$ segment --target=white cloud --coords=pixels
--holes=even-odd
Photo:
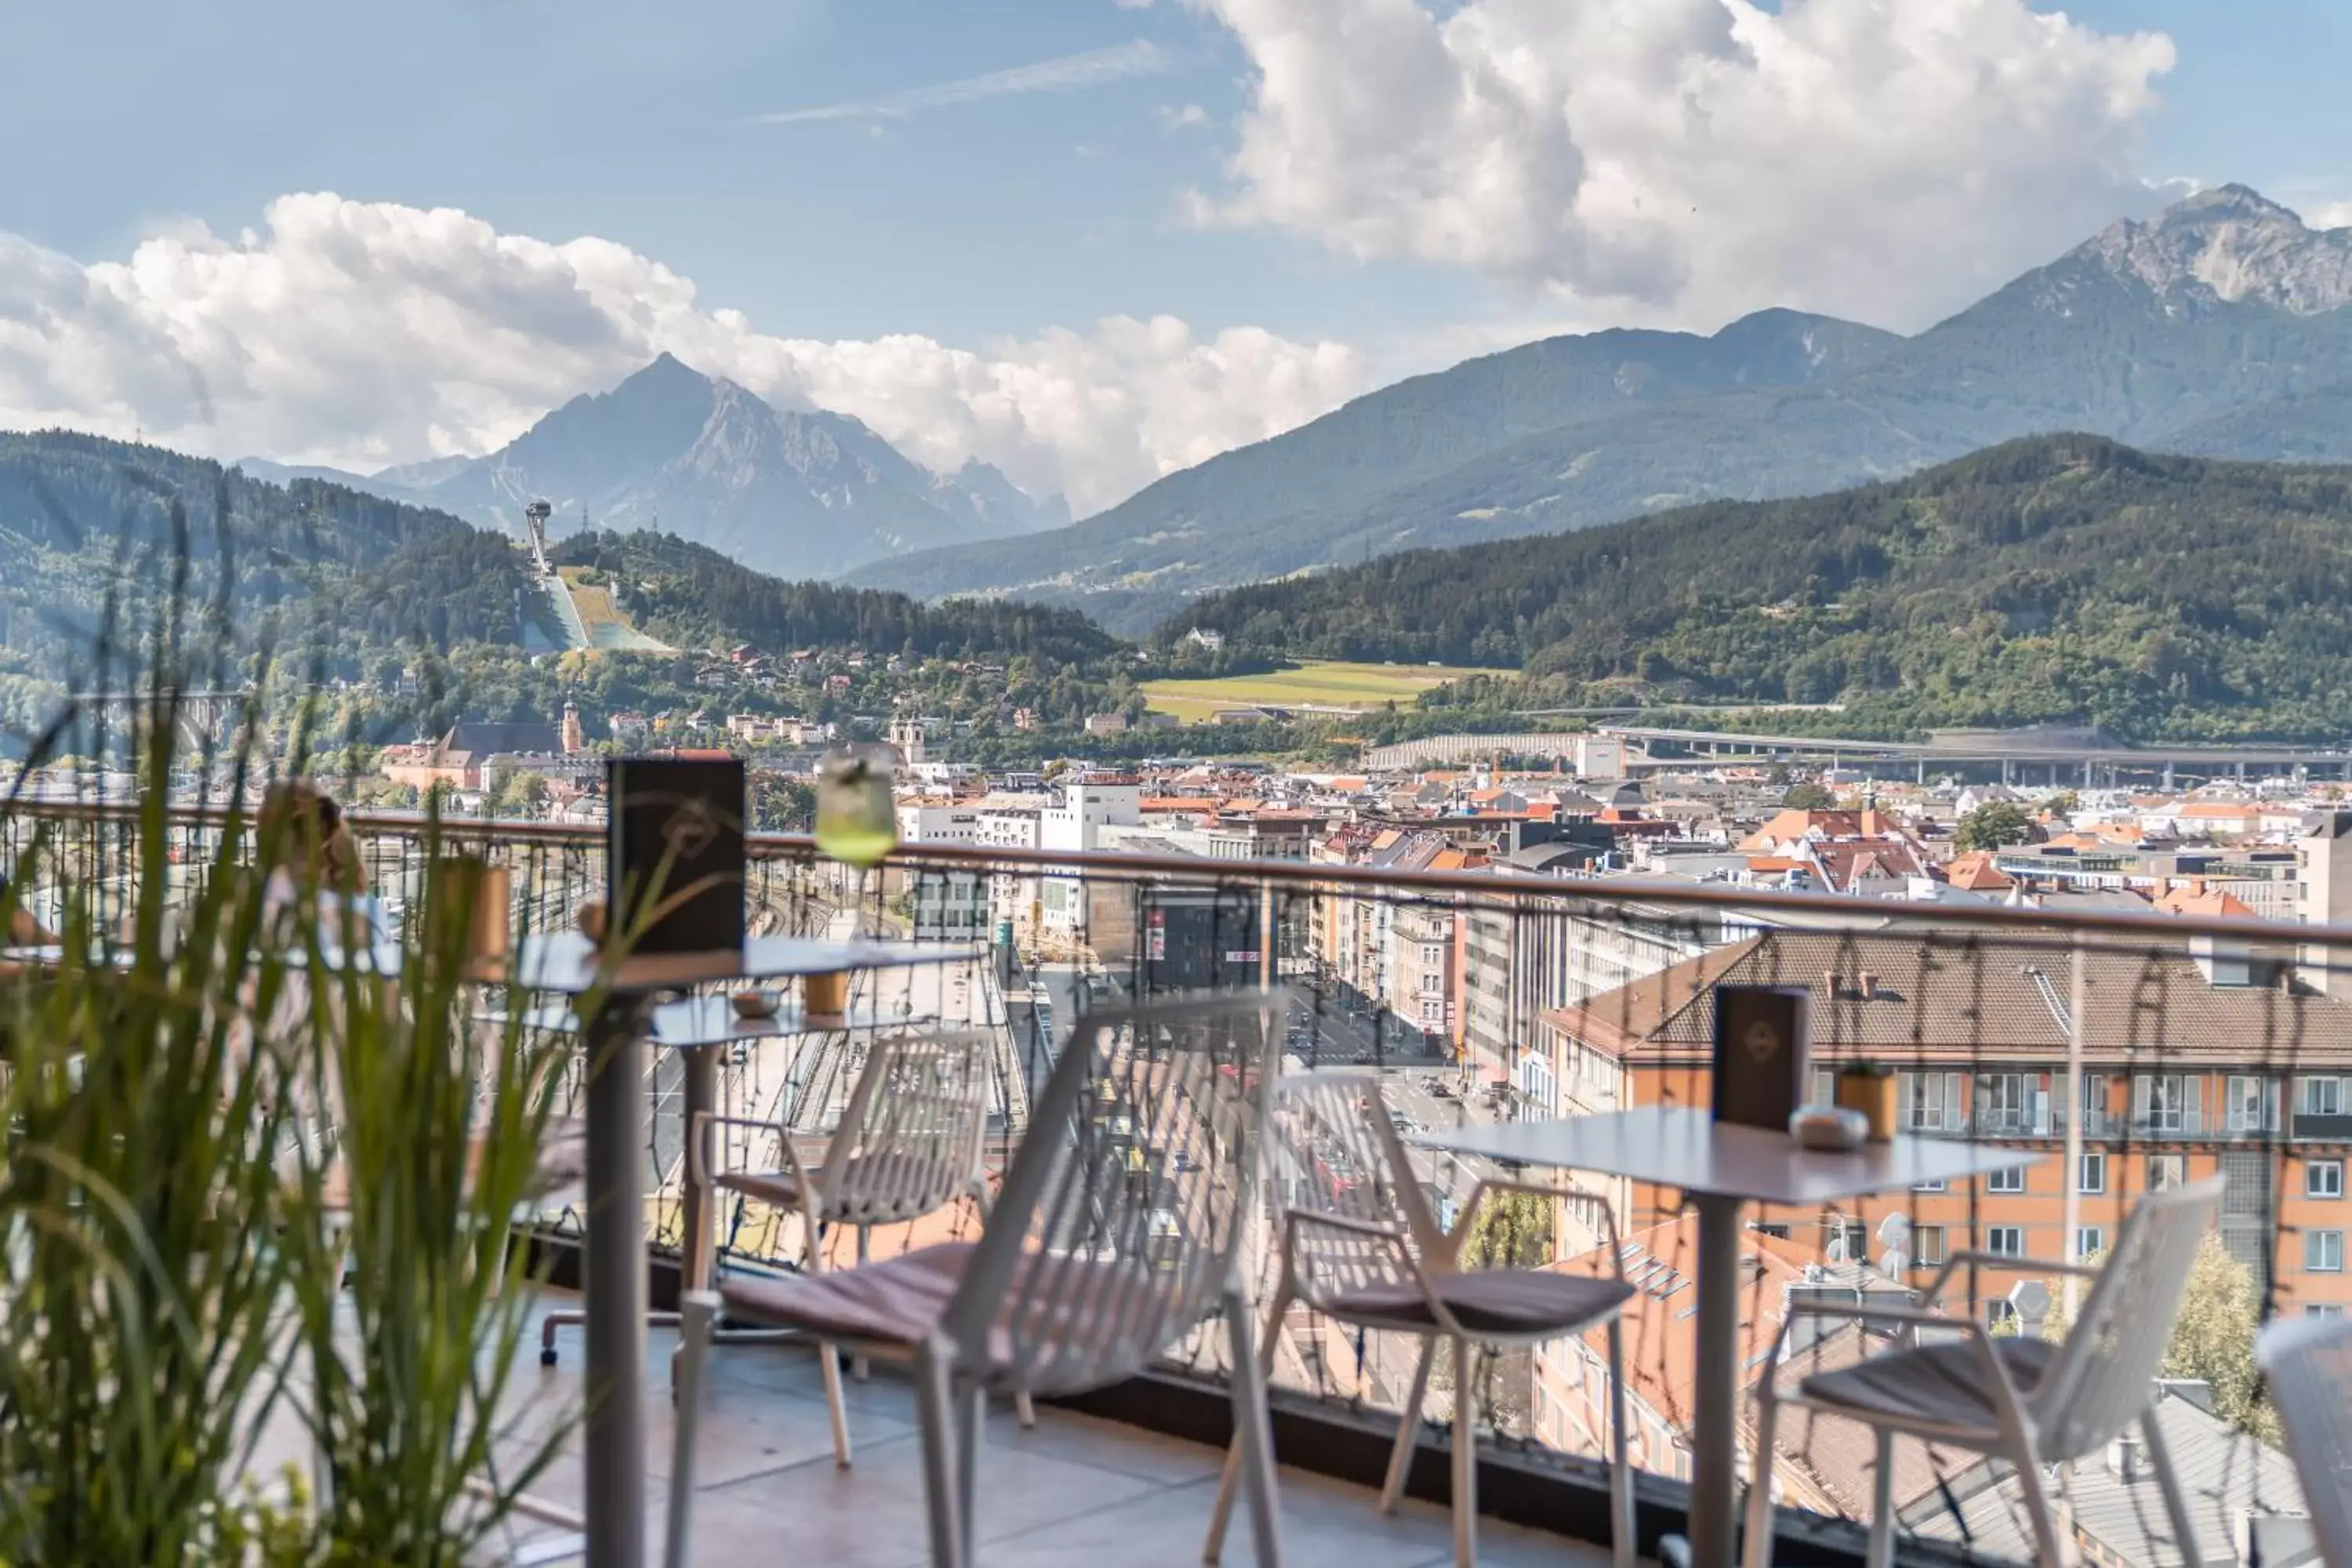
[[[1169,56],[1148,39],[1064,56],[994,72],[899,91],[873,99],[793,109],[750,117],[748,124],[774,125],[850,119],[900,118],[927,110],[1014,96],[1079,89],[1167,70],[1171,63]]]
[[[2348,226],[2352,226],[2352,201],[2336,201],[2318,204],[2309,207],[2301,215],[2308,226],[2323,230]]]
[[[1709,324],[1745,309],[1784,303],[1916,327],[2064,248],[2148,197],[2130,171],[2138,127],[2158,102],[2152,82],[2173,64],[2173,47],[2161,34],[2106,35],[2017,0],[1786,0],[1772,11],[1745,0],[1475,0],[1439,8],[1413,0],[1193,0],[1234,32],[1256,70],[1225,190],[1190,198],[1200,222],[1290,229],[1357,258],[1407,258],[1474,268],[1525,293],[1614,300],[1627,316]]]
[[[1162,106],[1159,110],[1159,117],[1164,129],[1174,130],[1204,126],[1209,122],[1209,115],[1203,107],[1197,103],[1187,103],[1181,106]]]
[[[589,237],[560,244],[500,232],[470,215],[307,194],[273,201],[262,229],[226,238],[190,226],[148,238],[125,260],[85,265],[0,233],[0,426],[60,425],[150,439],[226,458],[251,454],[365,469],[430,456],[494,449],[566,397],[610,385],[663,351],[774,399],[855,414],[922,463],[948,469],[976,455],[1038,494],[1063,490],[1081,512],[1112,502],[1156,477],[1311,419],[1369,384],[1364,357],[1344,344],[1294,342],[1251,326],[1202,333],[1173,317],[1118,318],[970,349],[908,334],[866,342],[796,341],[762,332],[739,311],[702,308],[690,279],[616,243]]]

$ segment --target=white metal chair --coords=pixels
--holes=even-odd
[[[889,1034],[874,1038],[838,1123],[826,1134],[801,1134],[773,1123],[708,1113],[698,1115],[688,1139],[688,1155],[706,1193],[731,1192],[800,1215],[802,1223],[801,1267],[811,1275],[825,1270],[824,1239],[830,1226],[855,1227],[859,1265],[866,1263],[873,1226],[918,1221],[969,1195],[985,1215],[989,1197],[982,1157],[991,1103],[991,1040],[984,1032]],[[774,1132],[782,1153],[782,1169],[762,1171],[714,1168],[710,1150],[712,1131],[725,1125]],[[818,1352],[831,1413],[837,1465],[851,1465],[851,1447],[836,1353],[821,1340]],[[716,1225],[705,1228],[716,1251]]]
[[[1875,1429],[1876,1447],[1869,1568],[1887,1568],[1893,1562],[1895,1514],[1892,1486],[1893,1443],[1901,1436],[2003,1458],[2013,1468],[2042,1563],[2056,1568],[2075,1561],[2071,1533],[2062,1528],[2043,1468],[2098,1452],[2137,1418],[2183,1563],[2198,1568],[2195,1532],[2154,1411],[2155,1384],[2200,1247],[2217,1220],[2224,1182],[2216,1177],[2147,1196],[2137,1205],[2105,1265],[2034,1260],[1969,1249],[1952,1254],[1916,1307],[1824,1301],[1791,1302],[1759,1384],[1745,1552],[1746,1568],[1768,1568],[1771,1550],[1770,1482],[1776,1420],[1783,1405],[1844,1416]],[[1969,1265],[2093,1278],[2081,1314],[2063,1342],[1994,1336],[1984,1322],[1936,1310],[1948,1282]],[[1784,1394],[1775,1384],[1795,1324],[1825,1317],[1896,1329],[1903,1346],[1847,1367],[1814,1373]],[[1920,1330],[1945,1336],[1923,1344]]]
[[[731,1315],[803,1331],[855,1351],[912,1358],[922,1431],[932,1556],[939,1568],[961,1568],[972,1559],[981,1401],[990,1392],[1060,1395],[1103,1387],[1132,1375],[1223,1308],[1233,1362],[1234,1415],[1248,1453],[1258,1562],[1278,1568],[1279,1548],[1264,1402],[1238,1261],[1251,1227],[1263,1099],[1276,1068],[1285,997],[1271,990],[1090,1013],[1080,1020],[1039,1098],[980,1241],[940,1244],[856,1268],[722,1283],[716,1298]],[[698,1408],[683,1405],[670,1495],[673,1553],[684,1552]],[[709,1335],[706,1327],[688,1337],[680,1389],[700,1389]],[[714,1302],[689,1302],[688,1321],[707,1325]]]
[[[2352,1320],[2297,1318],[2278,1320],[2265,1326],[2257,1340],[2256,1356],[2267,1380],[2271,1399],[2279,1414],[2323,1561],[2330,1568],[2352,1568]]]
[[[1622,1310],[1633,1294],[1607,1206],[1594,1205],[1609,1226],[1607,1277],[1542,1270],[1465,1268],[1463,1252],[1489,1195],[1520,1191],[1557,1199],[1564,1191],[1492,1181],[1478,1183],[1450,1231],[1439,1224],[1385,1106],[1377,1072],[1327,1068],[1288,1076],[1275,1090],[1268,1155],[1283,1202],[1280,1270],[1261,1347],[1270,1363],[1289,1307],[1298,1302],[1349,1326],[1412,1334],[1424,1341],[1388,1468],[1380,1507],[1393,1512],[1406,1483],[1434,1355],[1442,1341],[1454,1352],[1453,1509],[1455,1560],[1464,1568],[1475,1563],[1475,1398],[1470,1371],[1475,1344],[1531,1345],[1606,1325],[1612,1384],[1611,1479],[1613,1562],[1622,1568],[1634,1562],[1634,1537],[1622,1356]],[[1240,1454],[1230,1453],[1204,1555],[1213,1563],[1220,1554]]]

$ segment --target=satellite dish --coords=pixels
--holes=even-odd
[[[1877,1227],[1876,1236],[1883,1247],[1900,1248],[1906,1244],[1911,1224],[1908,1216],[1901,1212],[1892,1212],[1884,1217]]]
[[[1834,1263],[1843,1263],[1848,1261],[1847,1228],[1841,1223],[1832,1231],[1828,1240],[1826,1250],[1829,1260]]]

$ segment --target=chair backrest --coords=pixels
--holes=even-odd
[[[1344,1294],[1369,1287],[1421,1287],[1412,1271],[1420,1259],[1440,1254],[1444,1243],[1438,1220],[1391,1122],[1377,1072],[1328,1068],[1287,1075],[1276,1086],[1271,1106],[1266,1164],[1277,1207],[1283,1212],[1293,1292],[1307,1305],[1322,1309]],[[1385,1239],[1366,1234],[1364,1227],[1377,1227]]]
[[[828,1147],[818,1179],[818,1214],[830,1224],[866,1225],[917,1219],[976,1189],[982,1178],[986,1124],[991,1104],[991,1041],[982,1031],[940,1034],[900,1033],[876,1037]]]
[[[1032,1111],[1029,1129],[1007,1172],[988,1225],[942,1320],[942,1330],[965,1373],[1048,1395],[1102,1386],[1133,1374],[1204,1319],[1229,1286],[1251,1229],[1264,1106],[1277,1066],[1285,993],[1264,989],[1089,1012],[1079,1019]]]
[[[2147,1407],[2200,1247],[2217,1222],[2224,1181],[2217,1176],[2142,1198],[2126,1219],[2116,1245],[2088,1293],[2084,1307],[2029,1399],[2041,1458],[2047,1462],[2068,1460],[2101,1449]]]
[[[2256,1357],[2266,1377],[2272,1403],[2278,1411],[2323,1560],[2331,1568],[2352,1568],[2352,1320],[2296,1318],[2277,1320],[2263,1328],[2256,1342]]]

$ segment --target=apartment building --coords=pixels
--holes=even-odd
[[[1748,928],[1726,926],[1720,916],[1701,910],[1578,898],[1475,908],[1464,918],[1462,995],[1466,1054],[1481,1071],[1513,1087],[1530,1114],[1553,1115],[1615,1109],[1604,1084],[1565,1083],[1555,1077],[1554,1055],[1541,1037],[1545,1015],[1639,980],[1734,940]]]
[[[1911,1131],[2026,1143],[2046,1156],[2039,1164],[1964,1186],[1879,1195],[1840,1214],[1762,1214],[1757,1223],[1835,1259],[1869,1260],[1899,1279],[1923,1279],[1953,1251],[1967,1246],[2026,1258],[2080,1257],[2103,1250],[2140,1194],[2218,1173],[2228,1178],[2222,1239],[2287,1311],[2338,1312],[2352,1302],[2345,1241],[2352,1225],[2344,1169],[2352,1151],[2352,1005],[2313,989],[2287,953],[2239,951],[2207,940],[2104,945],[2074,960],[2063,942],[2021,937],[1883,936],[1779,930],[1762,932],[1546,1016],[1542,1036],[1563,1110],[1708,1102],[1715,988],[1727,984],[1796,986],[1807,992],[1816,1099],[1829,1099],[1835,1064],[1870,1058],[1896,1069],[1903,1124]],[[1606,1193],[1625,1225],[1675,1211],[1675,1195],[1618,1185]],[[2080,1116],[2084,1149],[2077,1170],[2062,1168],[2068,1118]],[[1989,1300],[2033,1271],[2022,1266],[2012,1279],[1988,1277],[1981,1290]],[[2068,1037],[2080,1026],[2080,1079],[2069,1080]],[[2064,1234],[2068,1183],[2078,1203],[2074,1235]],[[1581,1240],[1563,1216],[1563,1247]]]

